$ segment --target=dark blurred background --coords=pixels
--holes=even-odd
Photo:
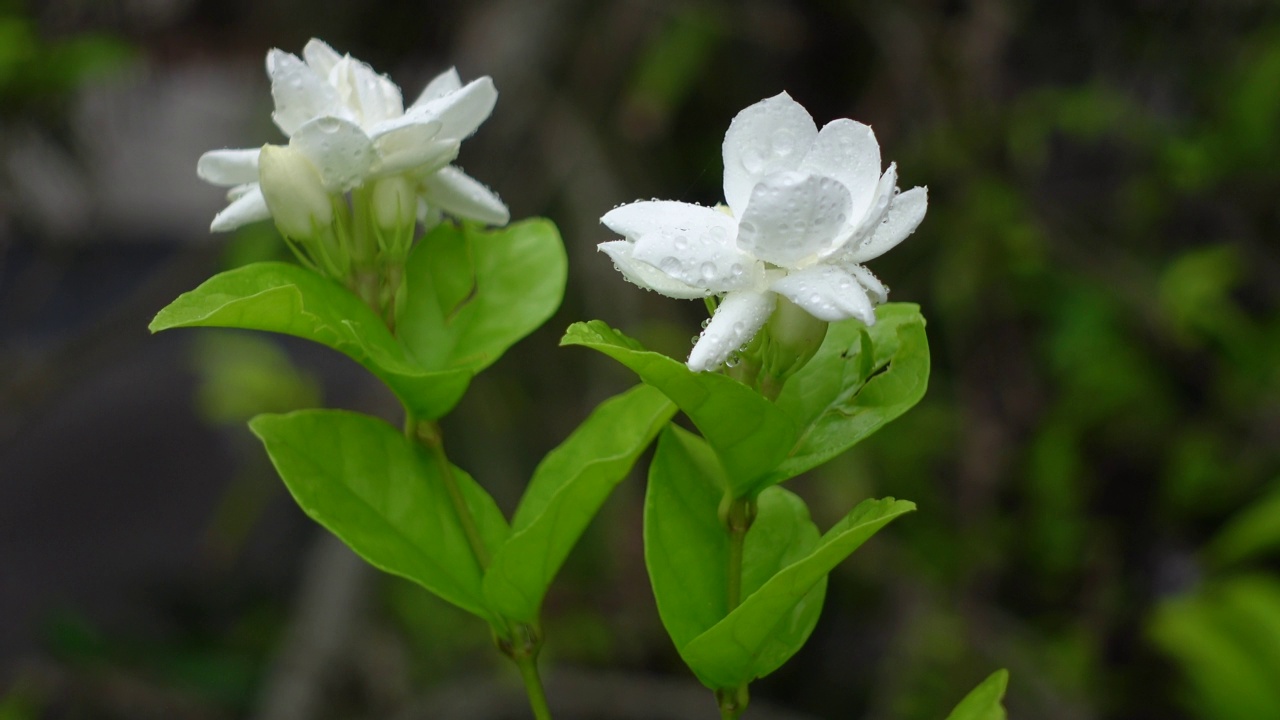
[[[1011,717],[1029,720],[1280,719],[1280,232],[1280,4],[1274,0],[966,1],[930,2],[555,0],[305,2],[301,0],[0,0],[0,718],[522,718],[525,712],[513,670],[489,647],[483,626],[410,585],[367,569],[295,509],[243,421],[258,412],[326,404],[395,417],[395,403],[353,364],[322,348],[256,335],[186,330],[149,337],[145,325],[159,307],[220,269],[285,254],[269,222],[217,237],[205,230],[224,200],[193,172],[201,151],[279,141],[262,60],[270,46],[296,52],[314,35],[390,74],[411,100],[428,78],[455,64],[465,80],[491,74],[501,94],[495,114],[463,148],[460,164],[503,196],[515,218],[544,214],[559,223],[572,261],[568,295],[559,315],[477,380],[447,427],[452,455],[511,509],[535,463],[601,399],[634,381],[602,356],[555,346],[569,322],[598,317],[678,357],[705,311],[625,285],[594,245],[611,238],[597,218],[616,204],[650,196],[708,204],[721,200],[720,139],[737,111],[785,88],[822,123],[843,116],[871,123],[903,186],[929,185],[931,210],[919,232],[872,266],[898,299],[924,306],[934,361],[931,389],[920,406],[820,472],[793,482],[824,528],[864,496],[895,495],[920,505],[835,572],[823,617],[808,647],[780,672],[754,686],[751,717],[937,720],[990,670],[1009,667]],[[715,705],[688,677],[652,608],[640,550],[641,477],[620,487],[569,562],[546,605],[547,665],[558,717],[707,718]]]

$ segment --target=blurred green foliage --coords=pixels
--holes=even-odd
[[[133,46],[110,33],[98,32],[82,32],[66,38],[50,39],[43,37],[35,20],[20,1],[10,0],[0,4],[0,112],[64,95],[81,84],[118,71],[137,57]]]

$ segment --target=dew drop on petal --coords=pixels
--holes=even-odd
[[[673,256],[669,256],[662,259],[659,264],[659,269],[668,274],[674,276],[680,273],[681,269],[681,263],[679,259]]]
[[[810,296],[810,302],[816,305],[820,304],[822,300],[822,295],[815,293]]]
[[[341,127],[341,122],[336,118],[327,117],[316,120],[316,126],[320,131],[331,134],[338,132]]]
[[[736,278],[742,276],[744,272],[744,269],[741,264],[735,263],[730,268],[731,275]]]
[[[711,318],[707,318],[702,321],[701,326],[703,329],[707,328],[711,321]]]
[[[721,226],[713,226],[710,231],[711,238],[716,241],[722,241],[726,238],[727,232],[725,228]]]
[[[674,240],[674,246],[677,250],[682,251],[687,250],[688,246],[688,239],[683,235],[678,235]]]
[[[709,261],[703,263],[700,267],[700,271],[703,279],[708,281],[714,278],[717,272],[717,268],[715,264]]]
[[[765,158],[758,148],[752,147],[744,151],[741,161],[743,168],[748,172],[753,174],[759,172],[763,167],[765,163]]]

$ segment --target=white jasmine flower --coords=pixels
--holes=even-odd
[[[316,38],[304,47],[303,58],[275,49],[268,54],[266,63],[275,105],[273,120],[289,138],[289,146],[312,161],[328,193],[340,194],[375,179],[403,173],[414,181],[417,196],[431,206],[455,216],[503,225],[510,218],[506,207],[490,190],[449,164],[457,155],[461,140],[472,134],[491,112],[498,96],[489,76],[464,85],[453,68],[432,80],[414,103],[405,109],[399,87],[361,61],[340,54]],[[199,159],[197,174],[210,183],[230,187],[228,207],[216,216],[210,229],[223,232],[271,216],[260,189],[258,173],[259,149],[209,151]]]
[[[928,191],[922,187],[898,193],[895,164],[882,173],[879,146],[870,127],[848,119],[834,120],[819,131],[809,114],[785,92],[744,109],[732,120],[723,145],[725,207],[712,208],[672,201],[642,201],[618,207],[601,218],[603,223],[626,239],[600,244],[626,278],[639,286],[677,299],[724,295],[689,357],[688,366],[695,371],[714,369],[761,330],[781,294],[819,320],[832,322],[855,317],[870,325],[875,323],[874,306],[887,298],[887,289],[861,264],[890,250],[914,231],[925,215]]]

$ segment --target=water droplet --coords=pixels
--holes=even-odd
[[[822,299],[822,295],[815,293],[810,295],[810,300],[811,304],[817,305],[821,303]]]
[[[710,231],[711,238],[716,241],[723,241],[727,235],[727,229],[721,226],[713,226]]]
[[[730,355],[725,361],[725,365],[730,368],[733,368],[740,364],[741,360],[741,356],[735,352]]]
[[[329,117],[324,117],[316,121],[316,127],[322,132],[332,134],[338,132],[341,127],[341,123],[337,118]]]
[[[674,240],[674,245],[677,250],[682,251],[686,250],[688,247],[688,239],[683,235],[678,235]]]
[[[711,321],[711,318],[706,318],[701,322],[701,326],[703,329],[707,328]]]
[[[743,168],[748,172],[753,174],[759,172],[763,167],[765,163],[765,158],[758,148],[752,147],[744,151],[741,161]]]
[[[733,331],[736,336],[741,336],[745,331],[746,327],[744,323],[739,321],[734,323],[733,327]]]
[[[662,259],[659,264],[659,269],[660,269],[669,275],[677,275],[680,273],[682,265],[679,259],[673,256],[669,256]]]
[[[703,263],[699,269],[704,280],[710,280],[714,278],[717,273],[717,268],[715,264],[709,261]]]
[[[744,269],[741,264],[735,263],[731,266],[730,270],[733,277],[740,277],[744,274]]]
[[[836,216],[836,223],[843,223],[848,219],[844,213],[841,213]]]

